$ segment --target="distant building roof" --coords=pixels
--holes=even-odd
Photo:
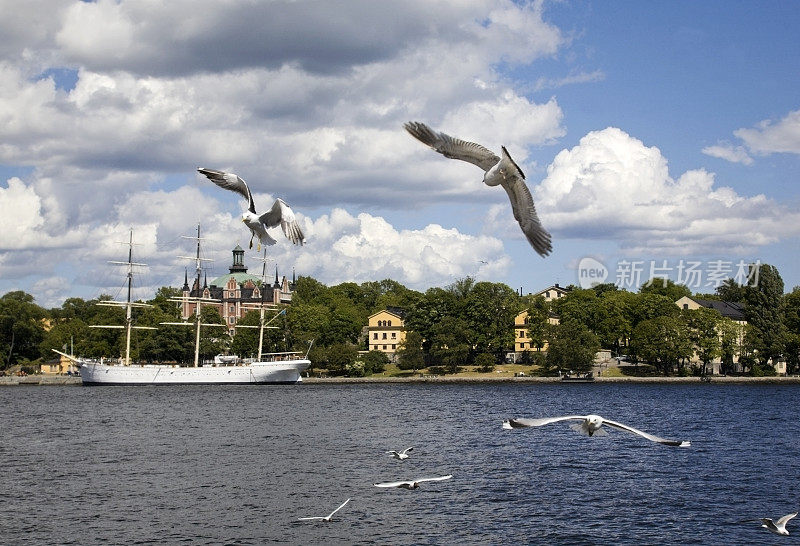
[[[736,321],[746,321],[744,310],[745,310],[745,305],[741,303],[716,300],[709,300],[690,297],[690,299],[703,307],[713,309],[719,312],[724,317],[726,317]]]

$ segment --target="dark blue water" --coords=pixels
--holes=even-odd
[[[768,544],[798,540],[800,521],[789,522],[790,537],[774,537],[756,523],[731,524],[746,517],[778,517],[798,509],[800,386],[562,384],[552,385],[487,384],[307,385],[294,386],[58,387],[6,387],[0,391],[0,544],[515,544]],[[593,412],[664,437],[692,440],[691,449],[665,447],[615,429],[603,437],[582,437],[561,423],[535,429],[503,431],[502,418],[551,416]],[[453,474],[451,481],[424,484],[417,490],[375,489],[374,482]],[[329,523],[297,523],[298,516],[326,515],[347,498],[353,498]],[[411,458],[401,463],[383,452],[414,446]]]

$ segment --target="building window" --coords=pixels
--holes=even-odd
[[[389,320],[387,324],[389,326],[393,325],[391,324],[391,320]]]
[[[376,331],[373,335],[373,339],[377,339],[376,340],[378,339],[378,334]]]
[[[396,339],[396,332],[392,332],[391,334],[391,338],[394,339]]]
[[[235,307],[234,305],[230,305],[229,308],[229,313],[234,313],[235,311]]]
[[[382,339],[387,339],[387,334],[385,331],[382,335]]]
[[[387,345],[383,345],[383,350],[386,350],[387,349]]]
[[[684,303],[683,305],[683,309],[686,310],[688,310],[688,303]]]
[[[229,322],[230,324],[234,324],[235,322],[235,317],[229,317]]]
[[[394,344],[392,344],[392,350],[395,350],[396,349],[396,345]]]

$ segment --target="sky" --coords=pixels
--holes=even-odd
[[[800,9],[792,2],[703,1],[631,2],[464,0],[126,1],[0,0],[0,77],[0,294],[23,289],[45,308],[60,307],[66,298],[120,294],[126,271],[107,262],[126,259],[131,229],[137,266],[134,297],[148,299],[161,286],[180,287],[193,270],[194,237],[199,223],[208,279],[227,273],[236,244],[248,249],[246,263],[254,274],[261,270],[241,215],[248,202],[196,173],[198,166],[238,173],[249,185],[262,212],[279,196],[292,206],[306,235],[306,245],[293,247],[277,228],[271,232],[279,242],[266,250],[270,273],[308,275],[328,285],[393,279],[420,292],[464,278],[503,283],[527,295],[555,283],[585,286],[605,280],[628,290],[667,277],[707,294],[727,277],[749,284],[747,263],[776,265],[788,291],[799,284],[800,167]],[[483,172],[469,163],[447,159],[409,136],[402,127],[406,121],[422,121],[438,131],[499,151],[504,144],[526,175],[542,225],[552,234],[553,253],[543,259],[529,246],[514,219],[505,191],[482,184]]]

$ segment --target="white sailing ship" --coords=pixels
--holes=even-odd
[[[112,363],[81,358],[55,350],[59,354],[75,362],[79,366],[83,385],[142,385],[165,384],[285,384],[300,383],[302,379],[301,373],[311,364],[306,355],[297,352],[263,353],[263,331],[271,326],[265,321],[266,305],[260,305],[260,325],[251,327],[259,329],[259,341],[258,358],[241,360],[237,358],[215,358],[214,362],[202,365],[199,361],[199,347],[201,326],[226,326],[218,324],[202,324],[199,318],[202,304],[217,301],[198,297],[191,298],[191,303],[195,304],[195,315],[198,321],[167,324],[196,327],[194,365],[190,367],[174,365],[146,364],[133,364],[130,359],[130,343],[131,331],[135,329],[156,329],[152,327],[133,326],[132,309],[136,307],[147,307],[147,304],[131,301],[133,267],[145,265],[132,262],[133,235],[131,231],[129,243],[128,262],[111,262],[127,266],[128,286],[126,302],[104,301],[97,304],[121,307],[126,310],[125,325],[109,326],[95,326],[105,328],[118,328],[126,330],[126,349],[124,359]],[[198,225],[196,263],[199,280],[200,263],[200,228]],[[185,302],[186,298],[181,298],[174,301]]]

